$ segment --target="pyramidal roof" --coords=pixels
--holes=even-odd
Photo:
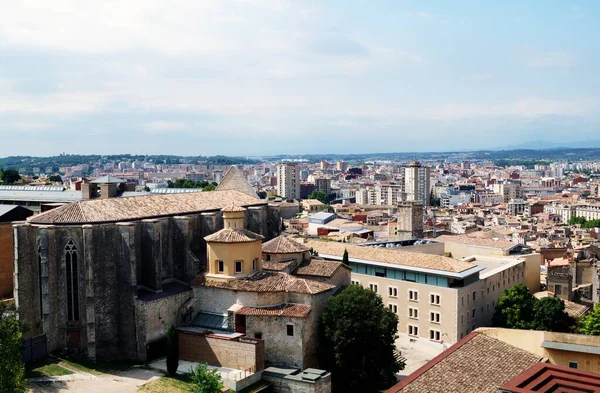
[[[258,196],[255,191],[248,182],[240,169],[235,166],[231,166],[226,172],[222,180],[216,188],[217,191],[235,190],[258,199]]]
[[[309,248],[296,241],[289,239],[282,235],[281,235],[273,239],[262,244],[262,252],[269,253],[301,253],[305,252],[309,250]]]

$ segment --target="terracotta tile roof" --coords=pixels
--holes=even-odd
[[[464,235],[443,235],[436,238],[435,240],[440,242],[444,242],[477,246],[495,248],[505,250],[507,250],[519,244],[515,243],[501,239],[495,240],[491,238],[487,238],[478,236]]]
[[[209,287],[229,289],[237,291],[256,292],[290,292],[306,294],[315,294],[327,291],[336,288],[333,284],[307,279],[295,277],[293,275],[285,273],[261,271],[249,277],[225,282],[208,279],[204,279],[204,282],[198,277],[192,281],[192,285],[203,285]]]
[[[218,186],[216,187],[216,191],[224,191],[233,190],[241,192],[249,196],[254,198],[258,198],[256,192],[248,182],[246,178],[241,170],[235,166],[231,166],[226,172]]]
[[[282,317],[306,318],[312,309],[312,307],[308,305],[298,304],[282,304],[280,305],[265,307],[253,307],[245,306],[236,312],[236,314],[251,316]]]
[[[471,263],[457,260],[440,255],[428,254],[388,249],[356,246],[345,243],[321,241],[310,240],[304,245],[312,248],[322,255],[332,255],[342,257],[345,249],[348,253],[350,259],[354,258],[378,262],[407,266],[430,269],[459,273],[477,266]]]
[[[241,206],[262,205],[267,202],[249,196],[239,191],[231,190],[227,191],[218,191],[176,194],[162,194],[123,198],[96,199],[74,202],[31,217],[28,221],[37,224],[78,224],[129,221],[151,218],[190,214],[206,211],[218,210],[235,203]]]
[[[204,240],[208,242],[225,243],[237,243],[252,242],[264,239],[264,236],[255,233],[245,229],[238,229],[224,228],[214,233],[204,237]]]
[[[289,266],[297,262],[295,261],[297,260],[290,260],[288,261],[279,261],[275,262],[271,261],[263,261],[261,265],[261,266],[263,270],[278,271],[283,271],[287,270]]]
[[[287,237],[281,235],[267,242],[263,243],[262,248],[262,252],[267,253],[279,254],[292,253],[303,253],[309,251],[309,248],[296,241],[288,239]]]
[[[389,389],[385,393],[425,393],[438,392],[469,393],[497,393],[500,386],[518,375],[536,363],[542,361],[541,357],[503,342],[487,336],[473,332],[413,373],[406,379]]]
[[[314,258],[306,262],[305,262],[298,267],[294,273],[297,275],[308,276],[331,277],[340,266],[348,269],[350,268],[342,263],[343,262],[328,261],[321,259],[314,259]]]
[[[228,206],[221,209],[224,212],[241,212],[247,210],[243,207],[239,206],[234,203],[232,203],[232,204]]]

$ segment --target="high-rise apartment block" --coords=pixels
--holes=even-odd
[[[300,178],[298,165],[286,163],[277,166],[277,194],[280,196],[289,200],[300,199]]]
[[[430,198],[430,168],[426,166],[422,166],[420,162],[411,162],[408,167],[405,168],[405,174],[404,178],[405,184],[405,193],[406,191],[408,201],[420,201],[425,206],[429,206]]]

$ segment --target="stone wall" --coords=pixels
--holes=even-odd
[[[11,223],[0,223],[0,299],[7,298],[11,298],[13,295],[13,268],[14,260],[13,253],[14,249],[13,238],[13,231]]]
[[[179,337],[179,343],[180,359],[195,362],[206,362],[210,365],[237,369],[238,370],[249,370],[255,372],[264,369],[265,365],[264,352],[265,354],[264,341],[260,340],[246,340],[245,341],[227,339],[213,335],[189,331],[178,329]]]
[[[252,316],[246,316],[246,334],[250,337],[254,337],[256,333],[262,333],[262,339],[264,340],[266,360],[271,364],[286,365],[302,368],[304,363],[304,357],[303,338],[304,334],[305,320],[300,318],[278,317]],[[292,324],[294,328],[293,336],[287,336],[287,324]]]
[[[192,298],[193,294],[191,290],[177,294],[148,301],[142,301],[138,300],[136,303],[136,311],[139,325],[144,324],[143,334],[147,343],[160,339],[166,336],[167,331],[171,325],[178,326],[181,321],[181,311],[183,306]]]

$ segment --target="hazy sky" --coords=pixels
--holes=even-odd
[[[20,0],[2,2],[0,9],[0,156],[23,154],[48,155],[59,153],[146,153],[251,155],[286,153],[429,151],[509,146],[528,141],[600,140],[600,1],[391,1],[168,0]]]

